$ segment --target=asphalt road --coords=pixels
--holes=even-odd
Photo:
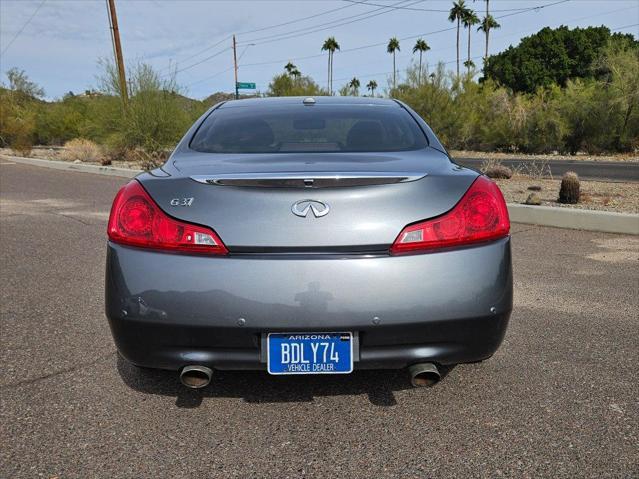
[[[627,477],[639,477],[639,239],[632,237],[515,225],[513,236],[516,291],[515,308],[504,344],[491,360],[456,367],[433,389],[412,389],[403,371],[357,372],[350,376],[272,377],[260,372],[219,372],[211,385],[201,392],[181,387],[174,373],[138,370],[117,357],[104,314],[102,297],[106,222],[111,199],[124,180],[0,162],[1,371],[0,478],[167,477],[403,477]]]
[[[533,168],[533,171],[542,170],[545,177],[561,178],[564,173],[568,171],[573,171],[577,173],[581,179],[588,180],[596,180],[624,182],[635,182],[639,181],[639,163],[635,162],[615,162],[571,160],[550,160],[542,165],[541,160],[536,160],[534,166],[531,166],[531,160],[523,159],[515,159],[511,160],[502,160],[503,165],[513,168],[522,168],[527,172],[526,168]],[[484,160],[480,159],[466,158],[456,158],[455,161],[465,166],[478,169]]]

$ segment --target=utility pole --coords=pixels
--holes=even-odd
[[[115,0],[107,0],[110,26],[112,33],[113,46],[118,70],[120,90],[121,98],[125,106],[128,101],[128,95],[124,64],[118,26],[115,4]]]
[[[236,44],[236,39],[234,34],[233,36],[233,47],[234,67],[235,89],[235,100],[239,99],[238,80],[238,67],[237,63]]]

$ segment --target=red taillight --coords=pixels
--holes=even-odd
[[[176,220],[164,213],[151,198],[138,181],[133,180],[123,187],[117,194],[112,206],[108,226],[108,236],[111,241],[122,244],[163,250],[213,254],[227,254],[227,249],[215,232],[208,228]]]
[[[507,208],[502,194],[497,185],[486,177],[479,176],[453,209],[440,217],[405,227],[393,244],[390,249],[391,254],[398,254],[422,251],[437,248],[451,247],[492,240],[505,237],[509,234],[510,224]]]

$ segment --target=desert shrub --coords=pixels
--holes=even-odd
[[[549,153],[553,151],[564,151],[564,139],[568,131],[566,121],[562,116],[558,107],[558,102],[562,94],[562,90],[556,85],[548,89],[539,89],[535,95],[531,96],[528,105],[528,113],[525,128],[524,138],[522,146],[522,150],[531,153]]]
[[[89,140],[78,138],[69,141],[65,143],[63,152],[60,154],[61,158],[67,161],[74,161],[78,160],[84,162],[95,162],[100,160],[102,156],[102,150],[97,144]]]
[[[147,171],[152,170],[161,166],[166,162],[170,154],[167,150],[158,150],[149,152],[141,148],[136,148],[127,150],[125,155],[126,161],[138,163],[142,169]]]
[[[512,169],[502,165],[501,161],[497,159],[488,159],[483,161],[480,167],[480,171],[490,178],[497,179],[508,179],[512,177],[513,173]]]
[[[274,76],[269,85],[267,93],[268,96],[316,96],[328,93],[321,89],[319,85],[309,76],[303,76],[296,70],[295,76],[288,73],[284,73]]]
[[[0,146],[12,148],[15,151],[24,156],[28,155],[34,142],[36,127],[36,108],[37,100],[23,92],[15,90],[0,89]]]
[[[576,173],[572,172],[566,172],[563,176],[561,182],[558,201],[565,204],[575,204],[579,202],[580,198],[580,182]]]
[[[18,156],[27,157],[31,155],[33,144],[28,136],[17,136],[11,144],[11,148]]]
[[[113,146],[118,142],[117,146],[129,148],[141,147],[149,151],[156,151],[175,145],[197,116],[204,111],[201,107],[195,108],[194,104],[200,105],[200,103],[189,99],[182,95],[176,82],[174,73],[162,76],[145,63],[136,63],[126,72],[130,87],[128,105],[119,104],[114,110],[113,104],[109,105],[104,127]],[[102,61],[103,74],[100,79],[100,87],[103,94],[114,98],[119,97],[119,85],[117,71],[111,62]]]
[[[502,165],[498,165],[500,166],[496,166],[488,168],[484,171],[484,174],[489,177],[495,179],[509,179],[512,177],[513,173],[511,169]]]
[[[460,144],[457,138],[457,132],[461,126],[462,120],[455,107],[452,91],[453,82],[451,74],[446,72],[443,63],[440,63],[432,74],[424,79],[420,86],[415,83],[416,76],[413,72],[414,68],[408,70],[407,75],[409,83],[399,86],[394,93],[394,97],[408,104],[426,121],[437,134],[441,142],[450,148],[458,148]]]

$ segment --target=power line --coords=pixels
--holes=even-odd
[[[13,43],[19,36],[24,30],[32,20],[47,0],[42,0],[41,2],[36,9],[28,19],[9,42],[2,51],[0,55],[4,55],[5,53]]]
[[[306,32],[305,34],[311,33],[329,28],[333,28],[335,26],[340,26],[373,17],[391,11],[385,8],[380,8],[364,14],[353,15],[355,16],[345,18],[361,17],[363,15],[367,15],[366,17],[341,23],[337,25],[332,25],[332,26]],[[176,74],[192,68],[220,55],[230,48],[226,48],[213,54],[190,65],[174,71],[170,71],[162,76],[166,76]],[[278,38],[277,39],[263,42],[261,44],[282,40],[296,35],[291,35],[289,34],[302,30],[297,30],[292,32],[284,33],[284,35],[289,35],[288,37]],[[410,5],[418,3],[424,0],[413,0],[412,3],[408,0],[402,0],[395,3],[397,4],[408,3]],[[240,45],[251,45],[256,39],[255,39],[240,43]],[[335,23],[335,21],[317,25],[314,27],[325,25],[331,23]],[[380,10],[386,10],[382,12],[377,12]],[[263,37],[267,39],[271,37]],[[343,19],[337,21],[343,21]]]
[[[304,17],[278,24],[251,30],[238,32],[237,35],[243,35],[247,34],[254,33],[280,27],[314,18],[332,13],[348,8],[355,6],[353,5],[347,5],[337,8],[333,9],[320,13]]]
[[[234,69],[234,67],[229,67],[212,75],[196,81],[186,85],[187,88],[192,86],[196,84],[202,83],[202,82],[210,80],[222,74],[230,71]]]
[[[290,31],[259,38],[254,38],[241,43],[255,43],[264,44],[286,39],[295,36],[300,36],[324,30],[335,27],[357,22],[393,11],[388,7],[382,7],[374,10],[327,22],[300,29]],[[411,5],[420,3],[424,0],[415,0],[407,4]],[[396,5],[409,2],[409,0],[402,0],[395,3],[394,5]],[[300,35],[293,35],[299,32],[305,32]],[[386,11],[379,12],[384,9]],[[269,41],[261,41],[263,40],[271,40]]]
[[[377,6],[398,9],[414,11],[433,12],[445,13],[449,13],[449,10],[445,9],[436,9],[420,8],[408,6],[397,6],[385,5],[377,3],[372,3],[365,0],[341,0],[343,1],[355,4],[358,4],[370,6]],[[509,12],[526,10],[531,7],[523,7],[525,8],[507,9],[503,9],[491,10],[491,12]]]
[[[232,37],[232,35],[229,35],[215,43],[198,52],[187,57],[183,59],[182,58],[182,62],[185,62],[200,55],[201,54],[206,52],[221,44],[226,41],[230,40]],[[163,67],[160,71],[171,68],[170,65],[167,67]]]
[[[634,23],[636,24],[624,25],[626,26],[617,27],[613,29],[610,30],[612,31],[616,31],[628,28],[639,26],[639,23]]]
[[[227,47],[209,56],[190,65],[183,68],[178,69],[169,72],[161,76],[165,77],[170,75],[174,75],[176,74],[192,68],[205,62],[220,55],[225,52],[231,49],[231,47]]]
[[[348,5],[315,14],[299,18],[281,23],[255,29],[238,32],[236,35],[242,35],[259,32],[284,26],[322,16],[353,7],[355,5]],[[220,44],[231,39],[233,34],[230,34],[225,37],[214,44],[209,46],[198,52],[188,56],[181,60],[184,62],[196,57],[214,48]]]

